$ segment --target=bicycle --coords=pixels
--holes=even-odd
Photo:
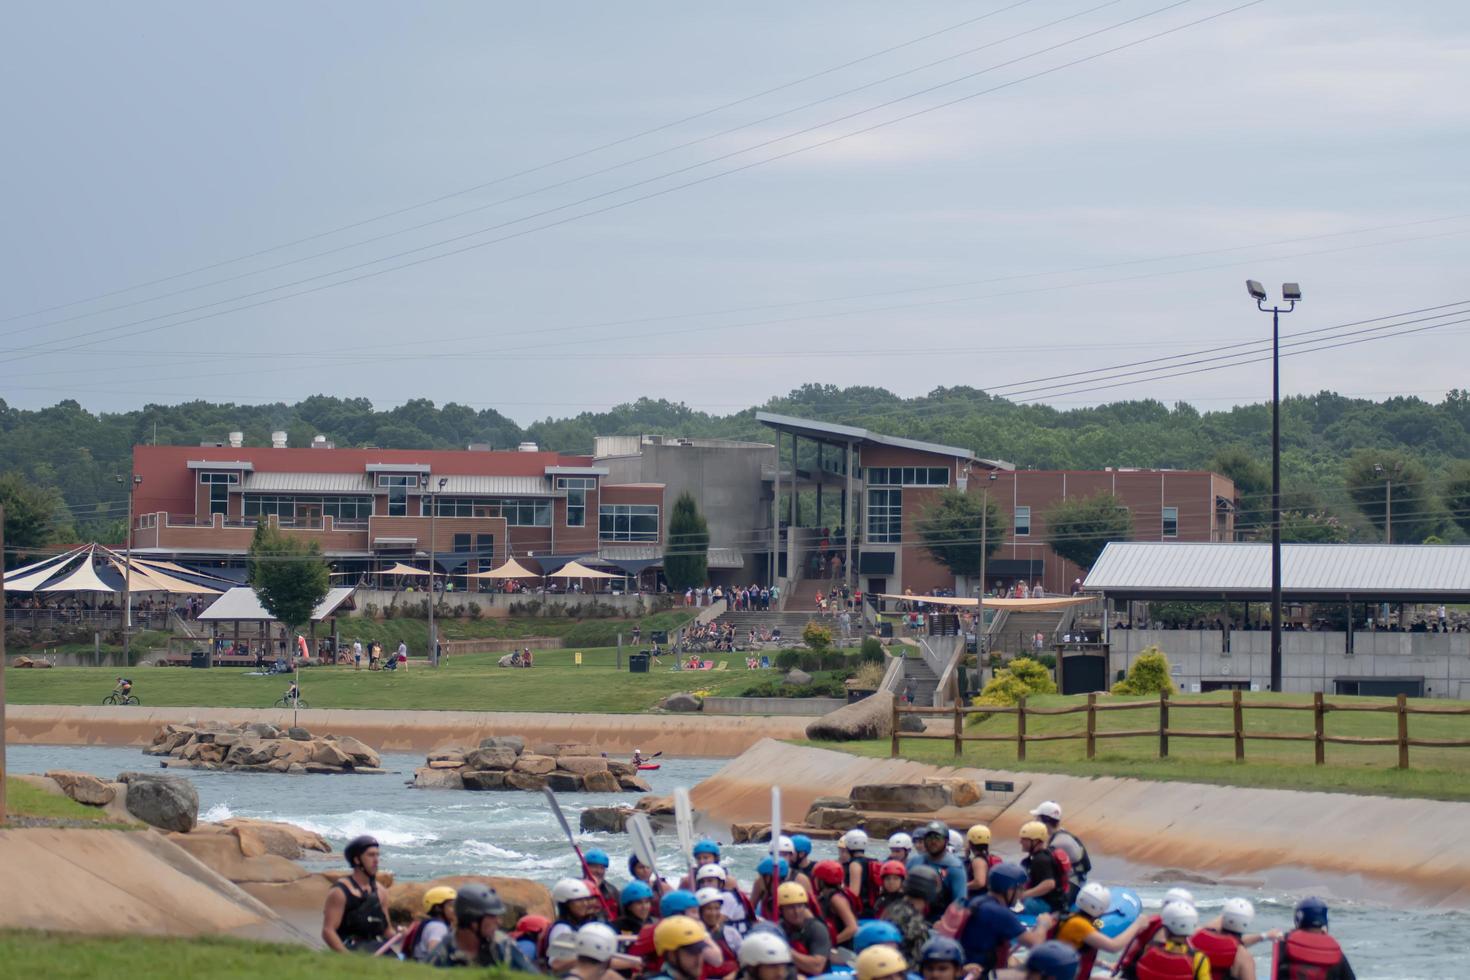
[[[115,691],[102,700],[102,704],[107,705],[128,705],[137,706],[141,703],[138,697],[131,694],[123,695]]]
[[[299,698],[293,699],[283,696],[275,701],[272,707],[279,708],[292,708],[294,703],[294,707],[300,709],[305,709],[309,708],[308,702],[304,699]]]

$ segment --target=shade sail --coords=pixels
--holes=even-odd
[[[537,573],[532,571],[519,564],[513,557],[497,568],[472,574],[466,577],[474,579],[512,579],[535,578],[542,577]]]
[[[50,557],[7,572],[4,577],[4,587],[7,592],[29,592],[56,575],[77,558],[89,550],[82,546],[62,554]]]
[[[428,570],[420,569],[401,562],[397,562],[392,566],[377,573],[382,574],[406,576],[427,576],[430,574]]]
[[[619,578],[620,576],[587,567],[578,561],[572,561],[564,565],[561,570],[548,577],[575,579],[602,579]]]
[[[986,609],[1003,609],[1021,612],[1038,611],[1049,611],[1092,602],[1096,598],[1091,596],[1033,599],[1005,598],[985,598],[983,604]],[[929,605],[973,608],[977,606],[977,599],[965,597],[942,597],[919,595],[879,594],[878,598],[924,603]]]
[[[114,589],[101,580],[94,569],[89,551],[85,559],[77,564],[75,568],[62,577],[50,581],[37,591],[51,592],[103,592],[112,593]]]
[[[159,568],[134,559],[132,563],[132,574],[128,585],[129,591],[135,593],[158,592],[173,594],[216,595],[223,593],[224,588],[212,587],[169,574]],[[110,565],[120,577],[126,577],[128,564],[126,560],[110,553],[107,557]]]

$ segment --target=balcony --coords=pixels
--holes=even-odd
[[[193,514],[175,515],[163,511],[138,515],[131,546],[138,549],[175,550],[185,552],[245,553],[249,550],[258,522],[255,518],[228,517],[219,514],[200,517]],[[268,520],[287,535],[317,542],[324,553],[333,554],[356,552],[367,553],[369,545],[368,521],[352,521],[339,524],[330,516],[280,520],[271,515]]]

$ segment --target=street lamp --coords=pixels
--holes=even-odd
[[[1392,501],[1391,490],[1392,485],[1391,476],[1382,465],[1374,463],[1374,475],[1383,479],[1385,483],[1386,496],[1385,501],[1386,508],[1385,513],[1385,544],[1391,544],[1391,505]]]
[[[984,599],[986,591],[986,567],[988,555],[988,507],[990,487],[997,480],[997,474],[993,470],[988,473],[988,479],[982,486],[982,516],[980,560],[979,565],[980,579],[976,620],[977,660],[976,677],[983,677],[983,669],[985,654],[986,627],[985,618]]]
[[[131,541],[133,529],[133,515],[134,489],[143,482],[141,476],[133,473],[131,482],[127,489],[128,496],[127,523],[125,542],[125,564],[123,586],[123,600],[122,625],[124,664],[130,663],[131,611],[130,605],[131,579]],[[119,475],[115,477],[119,484],[126,482],[126,477]]]
[[[1282,287],[1283,301],[1288,304],[1284,309],[1278,305],[1266,306],[1267,294],[1261,283],[1253,279],[1247,281],[1248,294],[1256,301],[1259,310],[1273,314],[1272,354],[1272,478],[1271,507],[1272,549],[1270,689],[1280,693],[1282,686],[1281,618],[1282,612],[1281,550],[1279,359],[1279,317],[1282,312],[1290,313],[1302,298],[1300,284],[1286,282]]]
[[[431,519],[428,612],[428,658],[431,666],[437,668],[439,664],[438,647],[435,620],[435,607],[437,600],[435,590],[436,568],[436,539],[435,532],[437,512],[437,498],[447,485],[447,477],[438,478],[437,491],[429,491],[429,478],[427,474],[420,477],[420,487],[429,493]]]

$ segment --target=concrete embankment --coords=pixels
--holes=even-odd
[[[383,751],[425,751],[450,744],[471,744],[492,735],[519,735],[531,741],[592,743],[605,752],[627,754],[640,747],[645,753],[660,751],[672,756],[733,757],[764,739],[801,739],[809,719],[798,717],[707,717],[697,714],[608,714],[312,709],[299,712],[295,723],[312,731],[351,735]],[[9,705],[6,709],[6,738],[13,744],[104,745],[148,745],[161,725],[193,721],[264,722],[283,727],[293,724],[290,710],[224,708]]]
[[[1360,876],[1423,901],[1450,907],[1470,907],[1470,804],[1463,803],[1124,779],[940,767],[904,760],[862,758],[839,752],[764,741],[743,753],[693,790],[693,803],[708,816],[725,821],[768,819],[771,785],[782,786],[783,810],[797,820],[817,796],[846,795],[855,784],[920,781],[925,776],[959,775],[972,780],[1014,784],[1012,792],[987,793],[982,807],[998,840],[1013,839],[1031,809],[1044,800],[1059,800],[1067,815],[1066,822],[1097,852],[1145,865],[1184,869],[1216,876],[1264,874],[1282,869],[1305,869],[1335,878]]]

